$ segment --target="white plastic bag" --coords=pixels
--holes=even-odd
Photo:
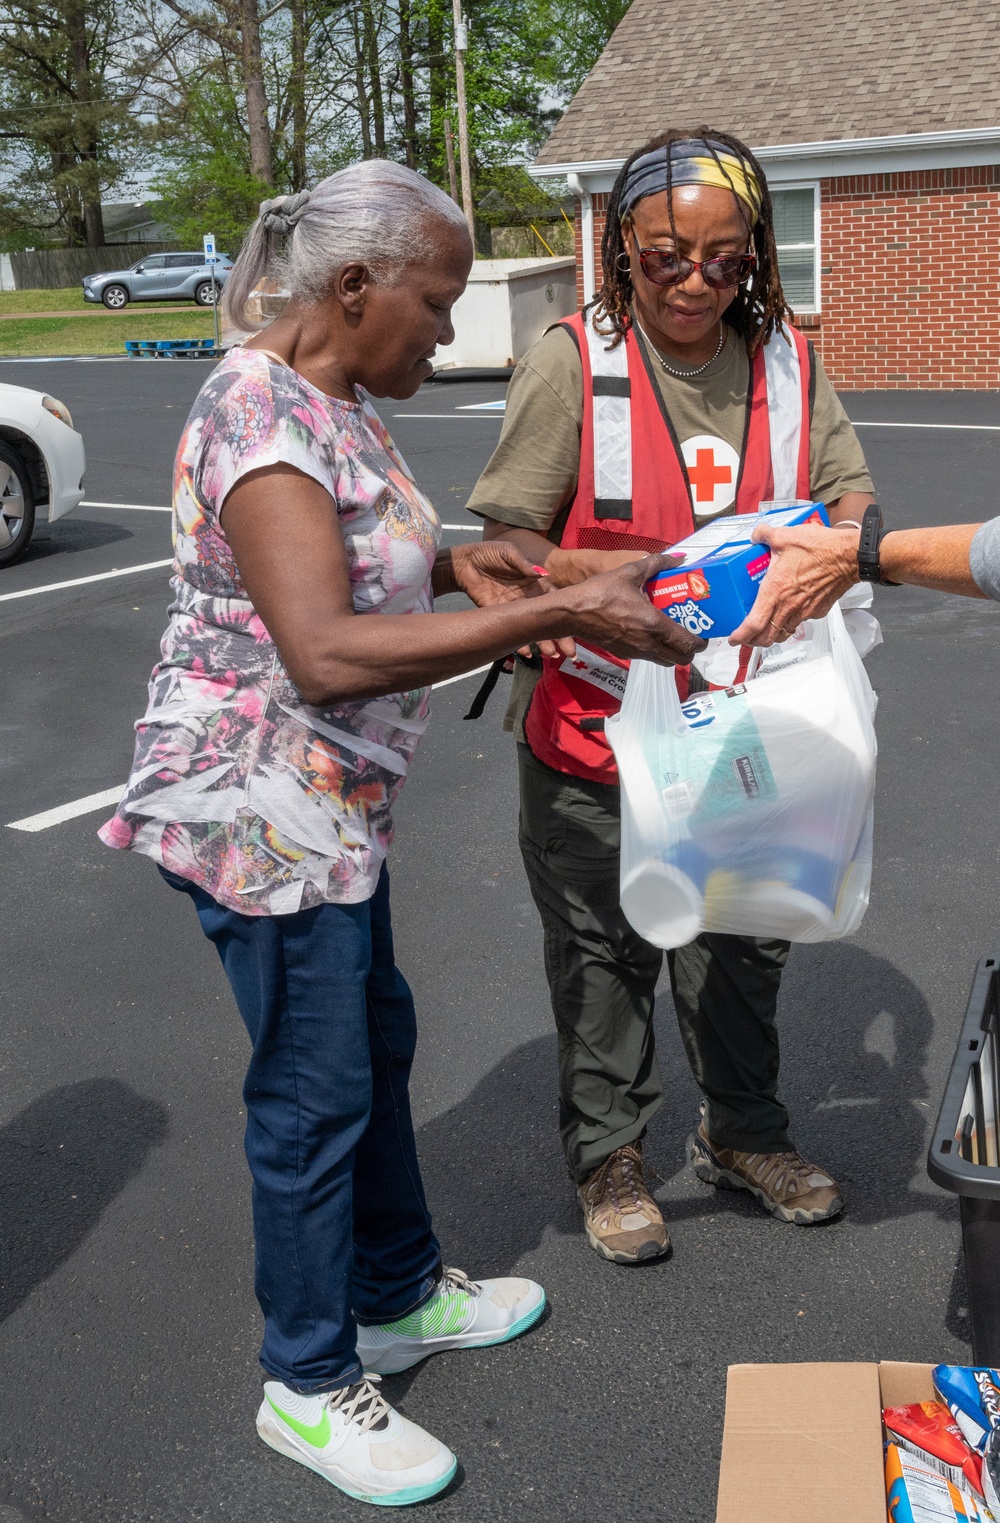
[[[701,931],[774,937],[806,942],[839,938],[858,929],[867,906],[870,883],[876,746],[873,721],[876,698],[837,607],[826,618],[803,625],[794,639],[767,651],[745,684],[719,692],[699,694],[680,704],[672,669],[634,660],[621,710],[605,726],[618,763],[622,798],[621,904],[628,921],[652,944],[669,949],[686,943]]]

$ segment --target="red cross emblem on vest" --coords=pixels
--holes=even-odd
[[[684,441],[681,448],[691,488],[692,504],[696,513],[703,516],[716,513],[731,505],[735,499],[740,460],[738,453],[728,442],[717,436],[697,435]]]
[[[716,465],[713,449],[697,449],[695,466],[687,468],[691,484],[695,491],[695,502],[710,502],[714,500],[716,486],[732,482],[732,470],[730,466],[722,464]]]

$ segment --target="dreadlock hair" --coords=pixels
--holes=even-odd
[[[633,291],[625,233],[631,225],[628,217],[623,225],[619,209],[626,180],[633,163],[646,153],[684,139],[701,139],[732,187],[732,180],[711,142],[719,142],[753,174],[760,188],[761,206],[757,220],[751,225],[748,209],[733,187],[733,195],[758,261],[751,283],[739,285],[735,298],[724,314],[724,321],[743,337],[751,357],[791,313],[781,286],[773,225],[773,208],[764,173],[753,153],[735,136],[704,126],[694,130],[670,129],[654,137],[631,154],[617,176],[609,198],[602,242],[603,285],[595,306],[595,326],[612,337],[611,348],[618,346],[631,326]],[[668,155],[665,180],[671,229],[676,241],[672,195],[672,166]],[[602,320],[611,326],[604,328],[597,326]]]

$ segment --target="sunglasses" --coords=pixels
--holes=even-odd
[[[756,258],[753,254],[719,255],[705,261],[697,261],[680,257],[676,253],[653,249],[638,249],[638,259],[644,275],[654,285],[667,287],[683,282],[697,269],[707,285],[715,290],[735,287],[749,278],[756,268]]]

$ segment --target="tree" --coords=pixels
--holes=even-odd
[[[215,231],[218,249],[234,255],[248,227],[257,214],[259,203],[273,193],[273,187],[252,174],[249,133],[240,118],[240,96],[224,78],[208,76],[186,93],[183,106],[184,130],[165,146],[170,162],[153,183],[160,202],[159,216],[185,245],[198,247],[205,231]],[[171,128],[177,129],[173,118],[168,119]]]
[[[176,0],[160,0],[178,19],[189,35],[198,36],[238,62],[250,151],[250,171],[255,178],[267,185],[273,185],[274,176],[270,121],[264,75],[261,28],[268,18],[285,8],[288,0],[278,0],[262,12],[257,0],[212,0],[209,5],[196,8]]]
[[[0,139],[4,151],[8,182],[1,223],[8,234],[28,233],[93,247],[104,245],[101,194],[122,175],[127,153],[134,150],[138,134],[132,106],[142,82],[127,77],[135,46],[135,19],[127,5],[111,0],[7,0],[0,11]]]
[[[554,48],[552,56],[552,80],[566,101],[577,91],[595,64],[629,7],[630,0],[554,0],[552,20]]]
[[[445,120],[456,126],[452,0],[0,0],[0,233],[10,239],[101,243],[101,197],[144,164],[151,166],[166,215],[186,242],[209,224],[231,251],[262,197],[297,189],[360,157],[383,156],[405,162],[448,189]],[[495,191],[502,204],[510,203],[513,168],[531,157],[625,10],[621,0],[466,0],[471,28],[466,66],[474,201]]]

